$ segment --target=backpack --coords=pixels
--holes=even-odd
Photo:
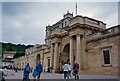
[[[30,72],[30,67],[28,65],[25,70],[26,72]]]

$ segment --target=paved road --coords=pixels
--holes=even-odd
[[[111,76],[97,75],[80,75],[80,79],[118,79],[118,77],[116,76]],[[63,79],[63,74],[54,74],[46,73],[42,73],[41,78],[42,79]],[[13,71],[11,71],[7,74],[9,75],[5,78],[8,79],[22,79],[23,75],[23,71],[19,71],[16,73]],[[30,77],[30,79],[33,79],[32,74],[31,72]],[[72,75],[71,79],[75,78],[73,76]]]

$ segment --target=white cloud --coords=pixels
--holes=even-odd
[[[109,16],[109,17],[104,21],[108,23],[107,26],[107,28],[109,28],[113,26],[118,25],[118,13],[114,13],[110,15]]]
[[[21,1],[15,0],[1,0],[4,2],[118,2],[120,0],[19,0]]]
[[[23,26],[21,22],[16,20],[17,21],[13,21],[14,27],[19,28],[21,28]]]
[[[45,29],[46,25],[50,24],[51,25],[59,21],[63,17],[63,13],[66,13],[68,9],[71,12],[75,12],[75,3],[63,3],[65,2],[57,3],[59,2],[53,3],[46,2],[32,3],[33,2],[29,3],[24,2],[22,3],[16,2],[18,3],[4,3],[3,10],[3,41],[8,42],[18,43],[27,44],[34,44],[39,43],[43,44],[44,43],[45,33]],[[117,9],[116,4],[118,3],[78,3],[78,14],[85,16],[91,17],[99,20],[99,19],[104,21],[109,24],[107,25],[110,26],[116,24],[116,23],[115,19],[117,18],[116,13],[117,13]],[[114,22],[113,20],[114,18]]]
[[[0,1],[0,42],[2,39],[2,3]]]

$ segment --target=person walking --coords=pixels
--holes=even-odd
[[[63,67],[64,73],[64,79],[69,79],[69,67],[70,69],[69,63],[68,65],[66,61]]]
[[[34,81],[36,81],[36,77],[38,74],[36,69],[35,67],[33,73]]]
[[[29,64],[28,62],[27,65],[26,65],[24,70],[23,81],[29,81],[29,75],[31,71]]]
[[[73,70],[75,78],[75,79],[79,79],[78,73],[79,67],[79,65],[76,60],[73,66]]]
[[[43,66],[42,66],[41,62],[39,62],[36,67],[36,68],[38,75],[38,79],[37,80],[39,81],[41,73],[42,73]]]

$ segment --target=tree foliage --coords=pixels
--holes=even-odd
[[[24,45],[20,44],[15,45],[17,44],[7,43],[0,43],[2,46],[2,57],[4,53],[4,51],[15,51],[16,53],[14,56],[14,58],[21,57],[19,56],[24,56],[25,54],[25,50],[31,47],[33,47],[33,45],[25,45],[23,44]]]

